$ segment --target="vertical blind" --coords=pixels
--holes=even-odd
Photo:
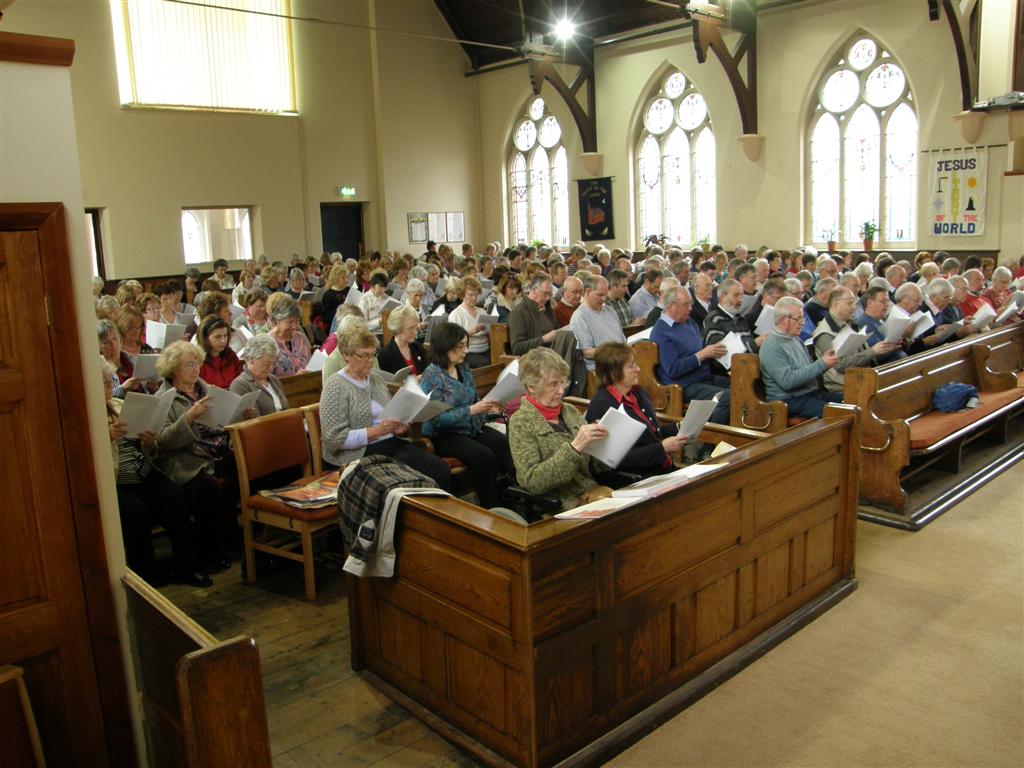
[[[289,15],[289,0],[195,0],[189,5],[158,0],[110,0],[122,104],[244,110],[263,112],[295,112],[289,20],[268,14]]]

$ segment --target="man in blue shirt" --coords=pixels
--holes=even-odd
[[[659,359],[656,375],[661,382],[667,384],[675,383],[682,386],[686,400],[709,399],[719,395],[718,404],[710,419],[713,423],[728,424],[730,416],[730,379],[712,374],[709,361],[723,356],[727,351],[724,344],[718,343],[705,346],[700,328],[690,318],[692,300],[688,290],[681,286],[667,289],[663,294],[664,310],[653,328],[649,339],[658,345]]]

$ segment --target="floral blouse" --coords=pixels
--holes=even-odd
[[[311,352],[309,341],[301,330],[297,330],[293,333],[290,341],[285,342],[272,335],[278,345],[279,351],[272,373],[279,378],[294,375],[301,372],[310,360]]]

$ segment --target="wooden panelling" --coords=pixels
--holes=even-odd
[[[510,574],[468,554],[410,531],[402,539],[401,553],[397,568],[401,570],[401,576],[438,596],[490,620],[503,627],[511,627]]]
[[[380,653],[383,658],[414,679],[422,680],[424,631],[423,622],[418,618],[381,599],[377,604],[377,613],[379,644]]]
[[[502,733],[507,733],[506,711],[505,668],[499,661],[449,636],[445,658],[449,672],[450,699],[467,712]]]
[[[616,694],[619,699],[627,698],[649,687],[658,679],[666,675],[671,667],[673,640],[672,606],[646,618],[619,635],[616,641],[616,654],[618,658]]]
[[[712,645],[732,632],[735,626],[736,614],[736,575],[734,571],[698,592],[696,603],[696,648],[697,652]]]
[[[757,559],[755,563],[755,598],[754,615],[758,615],[775,606],[788,596],[789,588],[790,543],[788,542],[771,550]]]
[[[834,518],[829,518],[808,530],[805,538],[806,546],[804,581],[809,582],[813,580],[830,569],[835,562],[834,540],[835,528],[835,522]]]
[[[737,544],[740,533],[740,509],[737,495],[721,500],[717,500],[692,511],[685,520],[631,537],[615,547],[615,585],[616,599],[620,599],[656,584],[668,575],[677,573]]]
[[[590,556],[567,563],[565,567],[547,575],[535,583],[533,594],[533,625],[536,636],[545,637],[567,626],[574,626],[591,617],[597,605],[597,572]]]
[[[561,668],[542,674],[538,680],[537,705],[538,742],[542,744],[552,743],[565,736],[565,732],[579,728],[595,714],[594,677],[594,659],[592,649],[582,648],[574,658],[566,658]]]
[[[837,448],[822,456],[809,456],[789,472],[758,483],[754,490],[754,530],[760,532],[772,525],[835,493],[839,482],[840,458]],[[807,482],[812,476],[816,481]]]

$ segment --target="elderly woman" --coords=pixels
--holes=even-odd
[[[486,426],[486,415],[500,413],[502,404],[491,400],[479,400],[470,368],[466,362],[467,350],[467,335],[464,328],[451,322],[438,326],[431,337],[431,363],[420,378],[420,387],[431,399],[446,402],[452,408],[422,424],[422,434],[432,440],[437,455],[457,459],[469,468],[481,507],[490,508],[502,503],[497,480],[501,476],[514,477],[514,470],[506,436]]]
[[[982,297],[998,312],[1005,308],[1008,302],[1012,297],[1013,292],[1009,287],[1012,280],[1012,274],[1008,267],[1001,266],[992,270],[991,277],[991,285],[987,290],[982,293]]]
[[[372,331],[379,332],[381,328],[381,317],[384,306],[390,298],[386,293],[389,279],[386,271],[379,269],[373,271],[370,277],[370,289],[359,298],[359,307],[363,313],[368,327]]]
[[[498,314],[498,321],[502,323],[508,323],[510,313],[521,300],[520,292],[522,288],[522,284],[518,277],[511,273],[506,273],[499,282],[495,291]]]
[[[468,335],[468,354],[465,356],[471,369],[482,367],[491,364],[488,325],[480,322],[481,316],[485,314],[476,304],[482,287],[479,281],[472,277],[464,277],[458,282],[457,293],[462,300],[460,305],[449,314],[448,321],[463,327]]]
[[[150,320],[156,322],[161,322],[160,313],[161,307],[159,297],[154,293],[146,292],[139,296],[135,303],[136,308],[143,314],[144,322]]]
[[[645,430],[617,468],[646,475],[660,474],[673,469],[672,455],[681,451],[686,439],[678,435],[678,423],[660,424],[651,399],[638,382],[639,367],[636,362],[633,347],[625,343],[610,342],[599,345],[594,353],[595,368],[600,387],[591,400],[585,415],[587,422],[598,422],[607,410],[622,407],[631,418],[644,424]]]
[[[276,376],[283,377],[294,375],[302,371],[309,361],[311,354],[309,341],[300,327],[301,312],[298,303],[286,294],[280,293],[272,296],[267,308],[272,325],[269,334],[279,346],[279,352],[273,371]]]
[[[388,317],[388,327],[393,335],[391,341],[380,350],[378,357],[379,366],[382,370],[394,373],[406,367],[412,367],[415,374],[420,374],[427,368],[427,354],[425,348],[417,339],[420,326],[419,317],[409,305],[403,305],[393,310]]]
[[[288,284],[286,290],[287,294],[297,301],[300,299],[302,293],[307,290],[306,273],[304,269],[300,267],[292,267],[288,273]]]
[[[198,567],[193,533],[187,504],[180,490],[152,465],[149,454],[156,448],[155,434],[147,431],[134,438],[125,437],[125,424],[119,417],[122,401],[113,398],[114,370],[108,361],[102,360],[108,425],[116,479],[116,486],[126,560],[129,566],[147,580],[159,585],[164,581],[164,575],[157,570],[152,543],[152,525],[159,522],[171,541],[173,563],[172,580],[196,587],[209,587],[213,582]]]
[[[277,344],[268,334],[257,334],[247,341],[244,351],[245,369],[231,382],[230,390],[240,396],[258,390],[260,394],[255,404],[257,415],[262,416],[282,411],[290,407],[279,378],[272,373],[279,352]]]
[[[243,269],[239,276],[239,282],[231,289],[231,300],[233,305],[244,307],[243,301],[246,294],[252,290],[255,283],[256,275],[251,269]]]
[[[119,309],[115,318],[115,323],[121,335],[123,352],[134,362],[135,358],[140,354],[151,354],[155,351],[143,340],[145,324],[145,316],[134,306],[126,304]]]
[[[159,394],[171,390],[175,393],[166,422],[156,435],[156,453],[154,462],[159,470],[181,489],[201,531],[200,565],[209,573],[230,567],[227,557],[234,538],[234,509],[226,503],[222,489],[230,486],[226,480],[223,485],[214,478],[215,473],[227,479],[234,471],[227,435],[221,427],[209,426],[199,421],[207,412],[209,398],[206,385],[199,376],[204,355],[198,346],[180,340],[167,347],[157,360],[157,371],[165,379]]]
[[[531,493],[555,495],[560,498],[564,509],[608,495],[609,490],[597,484],[591,473],[591,469],[602,469],[603,465],[582,452],[587,446],[606,437],[608,430],[597,424],[586,424],[581,414],[572,405],[563,405],[562,400],[569,378],[569,367],[558,354],[548,348],[534,347],[519,359],[519,378],[526,391],[520,409],[510,418],[508,430],[510,451],[514,462],[518,483]]]
[[[263,288],[255,288],[246,293],[242,300],[244,309],[243,313],[232,321],[233,328],[246,330],[252,335],[269,332],[272,326],[267,310],[268,294]]]
[[[338,264],[333,266],[327,274],[326,285],[320,304],[320,315],[329,327],[332,323],[338,308],[342,305],[349,291],[348,282],[348,272],[344,265]]]
[[[419,322],[419,331],[418,338],[421,340],[427,326],[429,314],[427,306],[424,299],[426,291],[426,287],[422,280],[415,278],[411,278],[406,282],[405,292],[403,298],[406,306],[410,307],[416,314]]]
[[[340,466],[368,455],[387,455],[434,479],[444,489],[450,489],[451,473],[446,462],[421,448],[397,437],[408,433],[410,427],[393,419],[383,419],[381,415],[390,398],[385,381],[373,370],[378,343],[375,335],[363,327],[355,325],[344,332],[339,339],[339,348],[346,362],[345,367],[326,382],[321,395],[320,409],[322,452],[325,464]]]
[[[205,354],[205,359],[200,370],[200,378],[207,383],[227,390],[236,377],[242,373],[243,367],[241,361],[233,349],[228,346],[231,328],[219,316],[207,315],[200,324],[196,336],[199,346]]]
[[[104,360],[112,366],[116,374],[117,382],[114,386],[114,397],[123,398],[125,391],[132,390],[138,391],[142,389],[142,382],[134,377],[134,360],[123,350],[121,334],[113,320],[101,319],[97,321],[97,332],[100,352]]]

